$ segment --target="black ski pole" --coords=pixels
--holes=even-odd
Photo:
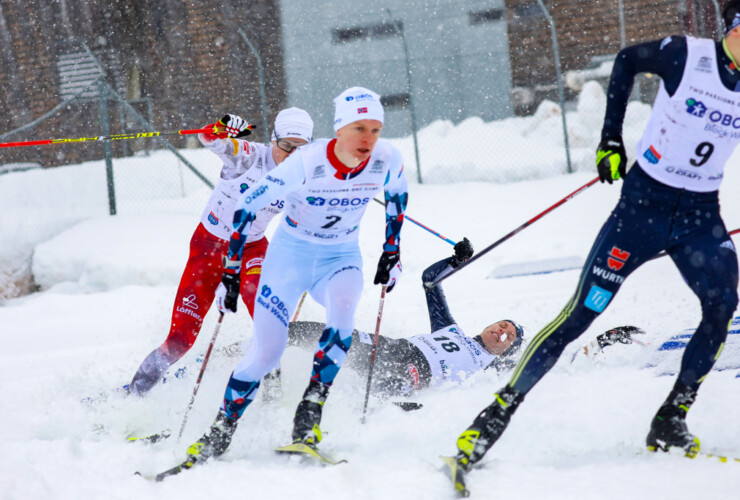
[[[377,348],[379,341],[379,333],[386,291],[386,286],[382,286],[381,292],[374,339],[370,362],[365,396],[362,417],[362,423],[365,423],[366,414],[371,386],[372,377],[375,361]]]
[[[183,420],[178,435],[178,442],[181,437],[185,428],[190,411],[193,405],[203,376],[211,354],[225,314],[221,312],[219,318],[214,330],[210,343],[203,360],[201,368],[196,381],[191,399],[187,408],[186,409]]]

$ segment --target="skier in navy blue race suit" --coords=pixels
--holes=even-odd
[[[740,140],[740,48],[740,0],[733,1],[725,11],[726,35],[721,42],[675,36],[622,49],[616,58],[609,85],[606,115],[596,159],[600,180],[610,183],[624,177],[620,200],[599,233],[587,259],[574,294],[560,314],[533,337],[514,370],[510,381],[495,395],[495,399],[458,438],[456,462],[460,469],[469,471],[501,436],[519,404],[534,385],[553,367],[567,344],[580,336],[609,305],[627,276],[662,250],[666,251],[701,304],[702,318],[685,351],[675,385],[653,419],[647,437],[647,446],[652,451],[680,447],[691,457],[699,452],[699,440],[688,431],[685,418],[700,386],[721,351],[738,298],[738,263],[735,249],[719,213],[718,191],[725,164]],[[621,137],[622,122],[636,73],[651,72],[663,79],[649,121],[637,148],[637,160],[625,176],[626,156]]]

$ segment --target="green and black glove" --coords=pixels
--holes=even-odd
[[[615,180],[617,180],[626,175],[626,169],[627,159],[624,144],[621,136],[607,138],[603,138],[598,147],[596,161],[599,179],[602,183],[607,181],[610,185]]]

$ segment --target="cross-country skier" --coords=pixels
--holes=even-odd
[[[226,252],[232,232],[231,224],[236,203],[239,196],[292,154],[299,147],[311,141],[313,133],[313,121],[307,112],[296,107],[281,110],[275,120],[271,143],[266,145],[240,139],[252,132],[248,122],[236,115],[227,115],[219,121],[206,127],[213,127],[213,133],[198,134],[201,143],[220,158],[223,164],[218,182],[205,208],[190,243],[190,254],[177,291],[168,335],[164,342],[147,356],[137,370],[129,386],[129,392],[143,396],[161,379],[164,372],[191,348],[201,328],[203,320],[212,303],[223,272],[222,259]],[[262,262],[268,245],[264,232],[272,218],[283,210],[284,200],[277,199],[258,211],[243,242],[240,293],[249,313],[253,315],[255,295],[260,276]]]
[[[386,204],[386,230],[374,283],[392,289],[401,270],[399,240],[408,195],[401,154],[387,141],[379,139],[385,116],[378,94],[364,88],[354,87],[343,91],[334,101],[336,139],[320,139],[301,149],[245,192],[238,201],[224,274],[216,296],[220,311],[235,311],[239,291],[237,279],[241,270],[243,244],[258,211],[279,199],[286,198],[285,215],[272,240],[263,263],[254,316],[254,335],[248,350],[231,375],[220,410],[210,429],[188,449],[188,459],[178,470],[223,453],[228,446],[242,414],[255,397],[262,378],[277,365],[287,343],[288,323],[302,293],[307,290],[315,300],[327,309],[326,325],[316,348],[310,382],[296,411],[292,436],[294,441],[314,446],[321,440],[320,421],[324,402],[351,345],[355,311],[363,288],[362,259],[358,242],[359,225],[368,205],[377,193],[384,191]]]
[[[617,55],[610,80],[606,114],[596,160],[600,179],[609,183],[624,177],[621,198],[595,240],[575,293],[558,317],[533,337],[508,382],[458,439],[456,461],[450,465],[468,471],[500,437],[523,398],[553,366],[567,344],[577,338],[609,304],[629,274],[664,249],[701,303],[702,319],[686,348],[675,385],[651,422],[646,441],[649,450],[683,449],[690,457],[699,452],[700,440],[688,431],[685,419],[701,384],[721,352],[738,299],[738,264],[736,252],[719,212],[718,192],[725,164],[740,140],[740,0],[732,0],[724,9],[726,34],[720,42],[678,35],[625,48]],[[649,122],[637,147],[637,160],[626,175],[627,159],[621,136],[623,117],[636,73],[653,72],[662,79]]]
[[[396,339],[380,336],[375,359],[373,392],[383,395],[409,395],[414,391],[448,381],[460,381],[474,373],[491,368],[500,371],[511,370],[523,341],[523,328],[512,320],[499,320],[486,327],[480,334],[474,337],[466,336],[451,314],[441,284],[425,291],[431,329],[431,333]],[[373,334],[354,330],[352,346],[343,365],[366,375],[369,368],[374,338]],[[446,273],[471,257],[474,249],[466,238],[455,245],[454,255],[433,264],[424,271],[421,281],[428,282]],[[315,345],[324,328],[323,323],[304,321],[290,324],[288,344],[304,348]]]

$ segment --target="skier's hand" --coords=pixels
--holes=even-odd
[[[238,138],[247,136],[251,134],[254,127],[242,118],[236,115],[227,114],[220,119],[217,125],[220,130],[221,131],[225,132],[228,137]]]
[[[466,237],[461,241],[454,245],[454,254],[450,260],[450,265],[454,268],[465,262],[472,257],[474,252],[472,244]]]
[[[215,298],[217,305],[219,311],[223,314],[230,312],[236,313],[238,299],[240,292],[240,277],[238,273],[231,273],[225,272],[222,276],[222,280],[216,291]]]
[[[624,145],[621,135],[615,137],[602,139],[598,147],[597,152],[596,163],[600,181],[612,184],[613,180],[617,180],[626,175],[626,169],[627,159]]]
[[[597,336],[596,339],[599,345],[602,349],[607,346],[613,345],[617,343],[628,344],[634,343],[631,334],[644,334],[644,331],[634,326],[623,326],[611,329],[602,334]]]
[[[386,292],[392,291],[402,271],[402,266],[400,260],[400,251],[393,253],[383,252],[379,261],[378,266],[374,280],[374,284],[380,284],[386,287]]]

